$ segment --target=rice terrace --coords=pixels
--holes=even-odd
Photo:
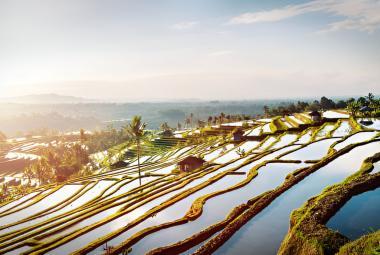
[[[379,166],[380,154],[379,120],[361,118],[354,118],[343,110],[329,110],[322,112],[306,112],[268,118],[243,120],[177,131],[167,129],[158,134],[152,143],[144,142],[121,149],[116,153],[97,153],[90,156],[100,167],[93,173],[61,180],[57,183],[42,182],[38,175],[29,179],[24,175],[3,172],[3,189],[17,189],[9,182],[18,182],[27,187],[0,206],[0,254],[229,254],[240,253],[247,254],[253,249],[260,254],[327,254],[353,254],[359,242],[367,249],[375,249],[378,244],[379,222],[376,217],[369,219],[355,219],[371,213],[375,216],[379,211],[378,203],[380,180]],[[8,154],[29,155],[43,145],[44,136],[8,141],[12,146]],[[330,227],[329,222],[340,216],[338,212],[343,211],[351,201],[367,194],[372,194],[374,205],[362,205]],[[66,139],[66,146],[82,144],[86,133],[68,135],[74,142]],[[132,122],[140,129],[144,125],[137,116]],[[45,146],[57,146],[55,139]],[[118,154],[131,155],[126,159]],[[114,162],[107,166],[106,161]]]

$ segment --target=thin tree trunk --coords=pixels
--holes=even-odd
[[[137,149],[138,165],[139,181],[140,187],[141,185],[141,178],[140,163],[140,139],[138,139],[137,142]]]

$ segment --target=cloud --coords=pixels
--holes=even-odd
[[[190,29],[200,24],[198,23],[200,22],[194,21],[189,21],[187,22],[182,22],[172,25],[171,28],[177,30],[183,30]]]
[[[355,30],[364,31],[369,33],[373,32],[380,27],[380,0],[316,0],[311,2],[295,5],[290,5],[280,8],[264,11],[245,13],[232,18],[229,20],[228,24],[251,24],[265,22],[274,22],[313,12],[323,12],[335,16],[341,17],[344,19],[329,24],[327,28],[322,31],[327,32],[342,30]]]

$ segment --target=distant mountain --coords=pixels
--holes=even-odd
[[[97,102],[96,100],[79,97],[62,95],[56,94],[37,94],[35,95],[29,95],[14,97],[0,98],[0,103],[12,103],[33,104],[63,104],[82,103],[86,103]]]

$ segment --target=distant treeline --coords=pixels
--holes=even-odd
[[[285,105],[281,105],[276,107],[270,107],[266,105],[263,108],[264,115],[269,116],[285,115],[297,112],[312,111],[328,110],[333,109],[345,109],[349,111],[353,115],[360,111],[360,108],[365,107],[369,107],[373,113],[377,113],[380,103],[379,99],[376,99],[372,93],[370,93],[366,96],[357,98],[350,98],[346,100],[339,100],[335,101],[324,96],[319,100],[315,100],[311,102],[299,101],[293,103],[289,103]]]
[[[333,100],[323,96],[322,99],[317,101],[309,100],[298,100],[294,99],[284,100],[265,100],[243,101],[202,101],[180,102],[159,102],[149,103],[145,102],[137,103],[94,103],[60,104],[0,104],[0,131],[4,132],[7,136],[15,136],[18,130],[19,135],[23,133],[32,133],[36,135],[49,130],[65,131],[72,130],[78,130],[81,128],[93,130],[96,128],[102,129],[111,124],[118,129],[126,124],[127,120],[132,118],[132,116],[137,115],[143,116],[144,121],[148,124],[148,129],[158,129],[162,123],[167,122],[169,126],[176,127],[180,122],[184,127],[191,114],[194,124],[199,120],[208,122],[210,116],[219,116],[222,112],[226,117],[231,116],[231,120],[240,118],[251,117],[255,117],[266,114],[275,115],[280,114],[286,111],[290,112],[319,109],[344,108],[347,106],[347,102],[356,99],[342,100]]]

